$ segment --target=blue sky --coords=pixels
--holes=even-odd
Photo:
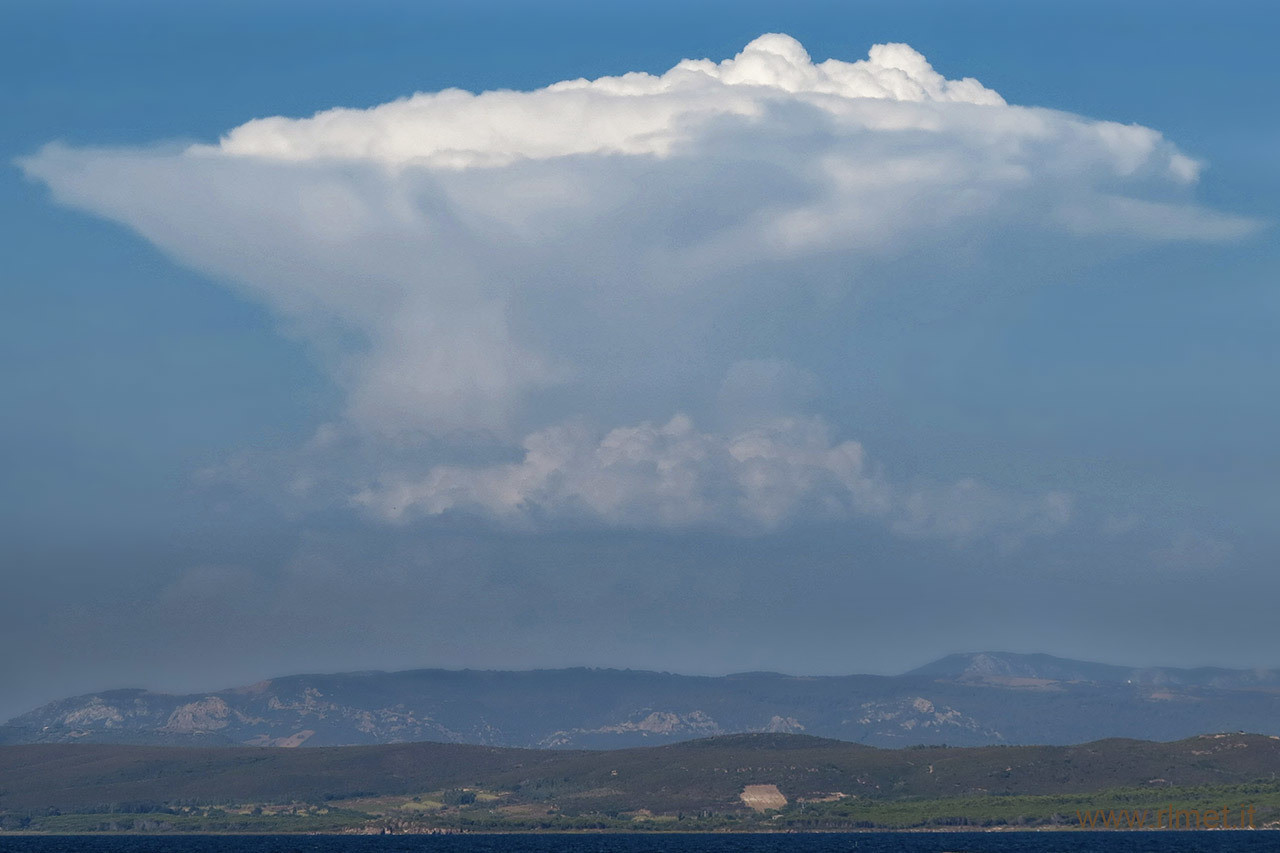
[[[603,8],[581,4],[196,4],[9,3],[0,32],[4,238],[3,387],[3,639],[10,647],[0,717],[60,695],[126,684],[199,690],[293,671],[379,667],[617,665],[684,671],[894,672],[959,649],[1006,648],[1129,663],[1275,665],[1276,532],[1277,200],[1274,15],[1264,4],[700,4]],[[337,106],[366,109],[423,91],[534,90],[558,81],[668,70],[684,59],[728,60],[768,32],[792,35],[815,60],[861,61],[873,44],[907,42],[946,80],[973,78],[1014,106],[1059,111],[1044,141],[985,134],[980,105],[919,107],[941,129],[922,142],[816,118],[810,102],[767,96],[761,126],[706,125],[674,155],[561,154],[497,166],[282,165],[247,145],[213,178],[179,154],[268,115],[302,119]],[[426,211],[441,192],[455,201],[460,236],[399,257],[436,213],[395,227],[377,209],[358,240],[286,220],[295,200],[334,186],[375,208],[408,186]],[[1094,140],[1098,121],[1140,125],[1162,135],[1135,172]],[[729,240],[743,209],[805,226],[775,254]],[[920,171],[872,198],[866,173],[885,175],[908,149]],[[953,177],[974,162],[1026,169],[1022,184]],[[567,187],[581,194],[582,223],[541,205]],[[510,214],[518,184],[521,219],[499,233],[473,224]],[[272,255],[314,277],[259,277]],[[624,474],[599,462],[605,452],[639,454]],[[293,144],[340,144],[293,123]],[[674,496],[652,466],[697,484]],[[1197,181],[1177,180],[1178,156],[1202,163]],[[388,283],[380,292],[358,290],[366,274]],[[510,234],[547,233],[514,251]],[[219,209],[226,186],[248,200]],[[1016,161],[992,151],[1021,139]],[[522,101],[556,119],[554,101]]]

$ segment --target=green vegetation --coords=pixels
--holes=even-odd
[[[848,800],[791,807],[782,815],[781,826],[794,829],[878,828],[889,829],[952,827],[999,827],[1028,828],[1045,826],[1080,827],[1079,815],[1118,810],[1147,810],[1150,814],[1148,825],[1155,829],[1157,811],[1167,808],[1205,810],[1228,806],[1233,810],[1250,806],[1256,807],[1255,824],[1260,827],[1280,820],[1280,783],[1174,788],[1116,788],[1087,793],[1046,796],[1000,796],[933,798],[907,798],[896,800]]]
[[[32,816],[23,830],[63,834],[79,834],[117,831],[191,833],[320,833],[341,832],[368,824],[373,816],[349,810],[331,810],[312,808],[296,811],[280,811],[261,806],[179,810],[178,809],[128,814],[110,812],[45,815]]]
[[[46,832],[392,832],[590,830],[630,831],[811,830],[898,828],[1078,826],[1077,813],[1129,809],[1200,809],[1255,807],[1257,825],[1280,820],[1280,741],[1269,737],[1220,734],[1171,743],[1114,740],[1072,747],[919,748],[888,750],[794,735],[740,735],[651,748],[603,752],[523,750],[427,743],[303,750],[54,745],[0,747],[0,830]],[[788,804],[778,811],[754,812],[739,797],[746,785],[776,785]]]
[[[112,832],[185,833],[275,833],[557,831],[821,831],[863,829],[1018,828],[1080,828],[1079,815],[1123,809],[1149,811],[1149,826],[1156,825],[1155,812],[1166,808],[1203,810],[1230,807],[1233,815],[1252,805],[1256,810],[1256,826],[1280,823],[1280,784],[1265,784],[1161,789],[1114,789],[1076,795],[915,798],[792,803],[780,811],[758,814],[742,811],[655,814],[646,810],[625,812],[551,808],[518,803],[509,793],[473,791],[452,807],[441,802],[460,792],[435,792],[419,797],[389,797],[328,804],[228,804],[222,807],[181,807],[139,812],[95,811],[7,816],[4,829],[66,834]]]

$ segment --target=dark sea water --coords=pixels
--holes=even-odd
[[[785,834],[571,835],[384,836],[118,836],[0,837],[0,853],[598,853],[1096,853],[1234,853],[1238,851],[1280,851],[1280,832],[1070,832]]]

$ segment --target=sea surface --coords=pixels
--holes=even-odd
[[[640,835],[572,834],[441,836],[19,836],[0,837],[0,853],[1222,853],[1280,851],[1280,832],[1249,831],[1179,832],[1099,832],[1058,832],[942,833],[740,834],[652,834]]]

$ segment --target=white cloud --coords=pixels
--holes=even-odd
[[[804,322],[777,323],[796,291],[812,291],[819,313],[861,282],[868,263],[899,256],[935,257],[939,275],[956,262],[947,246],[978,255],[1031,228],[1074,241],[1101,232],[1127,239],[1232,240],[1257,224],[1197,207],[1187,195],[1200,167],[1151,129],[1009,104],[974,79],[947,80],[907,45],[876,45],[864,61],[814,63],[796,40],[774,33],[755,40],[732,60],[684,60],[667,72],[561,82],[533,92],[426,92],[369,109],[334,109],[308,119],[264,118],[240,125],[216,143],[171,151],[75,149],[51,144],[20,164],[60,201],[125,224],[181,261],[230,283],[279,317],[287,333],[307,342],[345,393],[344,429],[375,446],[446,445],[458,435],[489,434],[525,454],[518,464],[477,469],[429,464],[430,475],[383,473],[384,488],[363,498],[387,515],[397,489],[405,506],[426,514],[469,503],[506,518],[533,510],[561,516],[578,504],[611,521],[745,518],[769,525],[832,502],[855,514],[876,503],[853,444],[817,439],[812,416],[798,417],[794,393],[745,394],[720,380],[734,362],[781,365],[805,347]],[[597,444],[564,425],[579,417],[610,424],[660,420],[719,393],[723,407],[747,418],[725,435],[702,434],[682,420],[607,430]],[[989,524],[950,516],[924,503],[902,525],[954,535]],[[627,462],[634,446],[648,462]],[[738,457],[755,440],[760,454]],[[793,425],[769,434],[767,422]]]
[[[613,429],[601,436],[581,424],[561,425],[536,432],[523,441],[523,458],[516,462],[483,466],[442,465],[419,477],[390,476],[355,495],[353,502],[392,522],[456,511],[479,513],[523,526],[566,520],[602,522],[614,527],[649,528],[719,527],[754,533],[772,531],[788,523],[881,519],[902,534],[965,541],[996,534],[1008,540],[1058,532],[1071,521],[1071,499],[1063,493],[1029,496],[1002,491],[971,479],[946,487],[899,488],[867,465],[861,445],[854,441],[833,442],[830,428],[820,418],[780,418],[725,435],[699,431],[687,416],[678,415],[665,424],[646,423]]]
[[[298,161],[331,159],[452,168],[506,165],[520,159],[546,159],[579,154],[671,155],[701,131],[700,124],[725,115],[760,119],[771,102],[800,101],[834,114],[846,108],[849,100],[1005,105],[1002,98],[973,79],[949,81],[933,70],[924,57],[905,44],[873,46],[869,59],[851,63],[832,59],[815,65],[803,47],[788,35],[768,34],[750,43],[736,58],[720,62],[685,60],[661,76],[635,73],[589,81],[582,79],[561,82],[533,93],[494,90],[476,95],[456,89],[419,94],[368,110],[332,109],[302,121],[276,117],[252,121],[229,132],[216,147],[196,147],[194,152]]]
[[[479,467],[440,465],[423,478],[384,481],[356,496],[355,501],[390,519],[439,514],[456,509],[484,512],[508,520],[529,522],[560,517],[600,520],[613,526],[674,528],[711,524],[773,528],[803,513],[817,519],[846,518],[858,514],[883,514],[889,501],[880,484],[864,471],[862,446],[853,441],[832,444],[827,427],[819,420],[784,419],[728,436],[700,432],[688,417],[679,414],[664,425],[649,423],[615,428],[600,437],[580,423],[539,430],[523,441],[524,456],[519,462]]]

